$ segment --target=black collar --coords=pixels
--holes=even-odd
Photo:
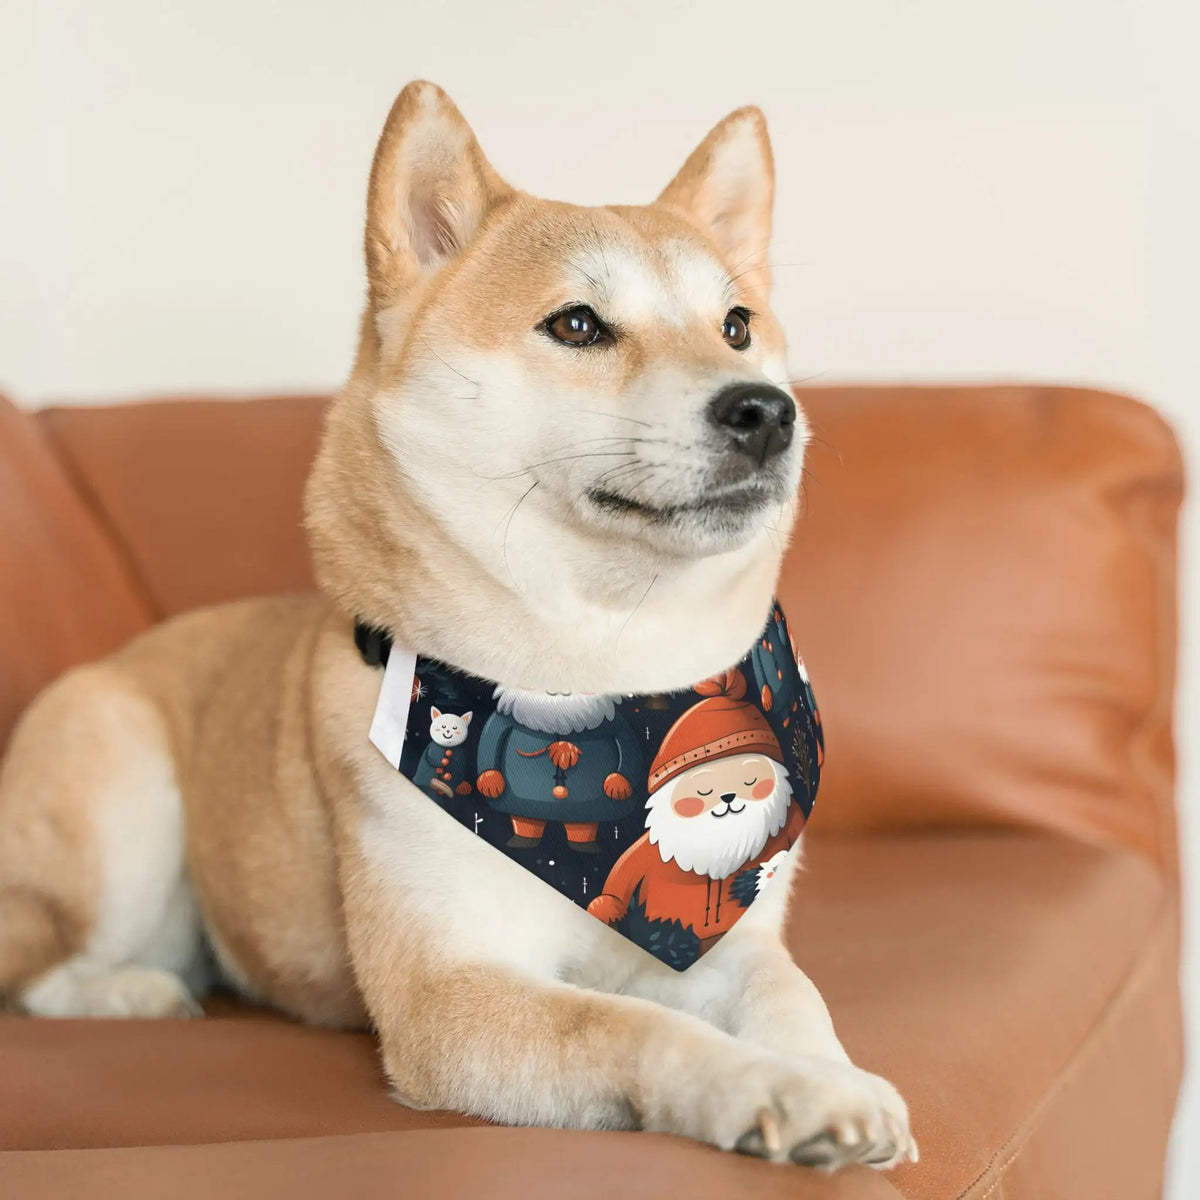
[[[354,628],[355,643],[364,662],[371,667],[386,666],[392,646],[392,637],[386,629],[369,625],[356,617]]]

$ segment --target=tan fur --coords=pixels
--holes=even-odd
[[[188,1015],[205,983],[201,922],[227,983],[312,1023],[375,1026],[397,1097],[513,1122],[664,1129],[774,1158],[887,1165],[915,1152],[902,1100],[886,1082],[849,1065],[819,995],[781,947],[787,885],[772,886],[714,951],[678,976],[482,843],[395,773],[365,738],[381,681],[353,646],[353,616],[389,628],[398,642],[489,678],[533,688],[617,693],[682,688],[737,661],[762,627],[790,519],[801,446],[747,483],[775,498],[745,516],[706,505],[723,487],[721,448],[704,418],[713,390],[738,381],[785,381],[783,333],[770,313],[765,257],[774,182],[762,114],[743,108],[715,127],[654,205],[589,209],[533,199],[498,178],[456,108],[432,84],[410,84],[388,116],[370,175],[365,243],[369,294],[354,371],[330,414],[305,504],[321,595],[223,606],[167,622],[103,664],[74,670],[37,700],[16,731],[0,780],[0,992],[28,1011],[50,1015]],[[615,343],[583,352],[562,347],[540,328],[548,313],[588,302],[619,330]],[[735,351],[721,339],[722,314],[737,304],[753,310],[751,346]],[[634,509],[614,512],[592,498],[615,458]]]

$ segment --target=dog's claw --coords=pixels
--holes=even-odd
[[[756,1126],[760,1133],[768,1156],[777,1157],[782,1149],[782,1141],[778,1119],[772,1110],[764,1107],[756,1115]]]

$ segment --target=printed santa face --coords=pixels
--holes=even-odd
[[[649,795],[647,826],[650,841],[658,848],[664,863],[674,860],[680,868],[719,879],[728,877],[761,852],[768,840],[782,829],[787,819],[791,790],[784,765],[763,754],[743,754],[703,762],[683,772]]]

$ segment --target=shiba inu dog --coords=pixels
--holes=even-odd
[[[582,738],[622,738],[606,696],[672,692],[728,670],[758,638],[772,595],[807,438],[804,419],[786,385],[784,336],[769,307],[768,246],[774,170],[763,116],[751,107],[729,114],[708,135],[653,204],[592,209],[534,199],[498,177],[457,109],[435,85],[414,82],[394,102],[370,174],[365,238],[368,296],[353,373],[331,410],[305,502],[319,595],[239,603],[186,615],[150,632],[107,661],[73,670],[38,697],[15,732],[0,778],[0,991],[12,1007],[39,1016],[198,1016],[197,998],[217,977],[242,993],[316,1025],[374,1027],[396,1097],[409,1106],[453,1108],[508,1123],[667,1131],[764,1157],[831,1167],[860,1161],[884,1168],[917,1155],[904,1103],[891,1084],[850,1064],[818,991],[792,962],[780,938],[798,849],[770,853],[748,890],[762,893],[723,939],[686,971],[672,970],[475,838],[387,763],[367,740],[381,677],[355,648],[355,618],[421,653],[498,684],[504,720],[568,732],[550,748],[569,766]],[[708,862],[695,830],[729,828],[756,804],[752,841],[778,835],[788,799],[781,767],[761,746],[743,761],[691,780],[653,830]],[[429,768],[448,796],[459,787],[452,754],[434,755]],[[598,802],[629,806],[631,783],[611,769]],[[460,755],[469,714],[440,743]]]

